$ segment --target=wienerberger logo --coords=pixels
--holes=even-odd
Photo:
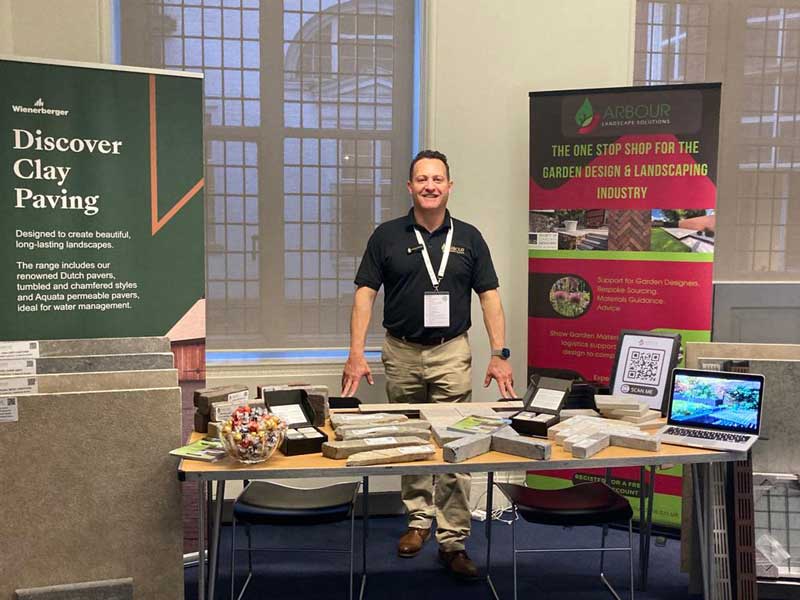
[[[32,106],[10,105],[14,113],[39,114],[62,117],[68,115],[70,111],[68,109],[50,108],[45,107],[45,103],[42,98],[38,98],[33,102]]]

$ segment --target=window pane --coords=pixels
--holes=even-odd
[[[393,182],[390,147],[400,156],[411,156],[410,125],[413,45],[399,46],[394,33],[403,30],[403,39],[413,39],[413,4],[404,0],[285,0],[279,3],[254,0],[147,0],[146,18],[124,18],[140,9],[142,2],[120,1],[124,62],[126,49],[141,48],[130,56],[146,56],[151,62],[143,66],[203,71],[205,102],[208,307],[209,347],[292,346],[346,346],[355,272],[368,239],[377,222],[405,214],[407,207],[402,170]],[[380,318],[371,323],[370,344],[380,340]],[[793,107],[778,95],[782,113],[792,114]],[[262,64],[283,69],[283,73],[261,73]],[[376,313],[383,309],[380,295],[375,304]]]

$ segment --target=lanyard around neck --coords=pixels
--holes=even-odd
[[[422,253],[425,265],[429,275],[430,279],[435,291],[438,291],[439,284],[444,276],[450,252],[452,242],[454,226],[451,218],[450,220],[450,227],[446,239],[441,262],[438,272],[438,278],[436,272],[434,271],[427,247],[418,229],[414,226],[414,231],[417,241],[422,247]]]

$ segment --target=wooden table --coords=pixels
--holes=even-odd
[[[649,452],[612,446],[587,459],[574,458],[554,443],[550,460],[533,460],[497,452],[490,452],[458,464],[444,462],[441,449],[437,449],[436,456],[429,460],[405,463],[356,467],[347,467],[344,460],[329,459],[317,454],[286,457],[277,451],[267,462],[256,465],[245,465],[228,458],[212,463],[182,459],[177,470],[181,480],[198,482],[199,522],[199,545],[198,599],[206,598],[205,563],[203,559],[206,542],[206,503],[212,499],[212,482],[219,482],[212,508],[210,542],[208,553],[208,598],[213,600],[218,560],[219,533],[226,481],[289,478],[324,477],[361,477],[364,482],[365,508],[368,494],[368,477],[374,476],[462,472],[469,473],[487,473],[487,515],[491,515],[492,503],[493,473],[500,471],[576,469],[623,467],[653,467],[666,464],[691,464],[695,483],[695,501],[701,540],[712,540],[712,490],[720,477],[709,465],[745,459],[746,453],[721,452],[663,444],[660,452]],[[709,600],[713,597],[713,544],[702,543],[704,595]],[[645,580],[649,545],[640,533],[640,580],[640,586]],[[644,524],[649,541],[649,523],[652,500],[648,514],[644,514],[644,502],[640,502],[640,522]],[[491,518],[486,519],[487,542],[491,542]],[[487,543],[487,567],[490,563],[491,543]],[[195,432],[190,440],[204,436]],[[327,429],[329,439],[333,439],[331,431]],[[642,484],[640,499],[644,500]]]

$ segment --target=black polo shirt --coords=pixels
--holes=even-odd
[[[418,228],[428,249],[434,271],[438,273],[451,218],[447,210],[443,225],[432,233],[416,223],[412,208],[406,216],[383,223],[372,233],[355,279],[355,285],[369,287],[377,291],[383,284],[385,289],[384,314],[383,326],[393,336],[420,343],[442,338],[449,339],[466,332],[471,327],[471,291],[478,293],[497,288],[498,282],[488,247],[478,230],[468,223],[453,218],[454,232],[449,260],[438,291],[450,293],[450,327],[424,328],[424,293],[434,290],[421,252],[417,251],[409,254],[407,249],[418,245],[413,229]]]

